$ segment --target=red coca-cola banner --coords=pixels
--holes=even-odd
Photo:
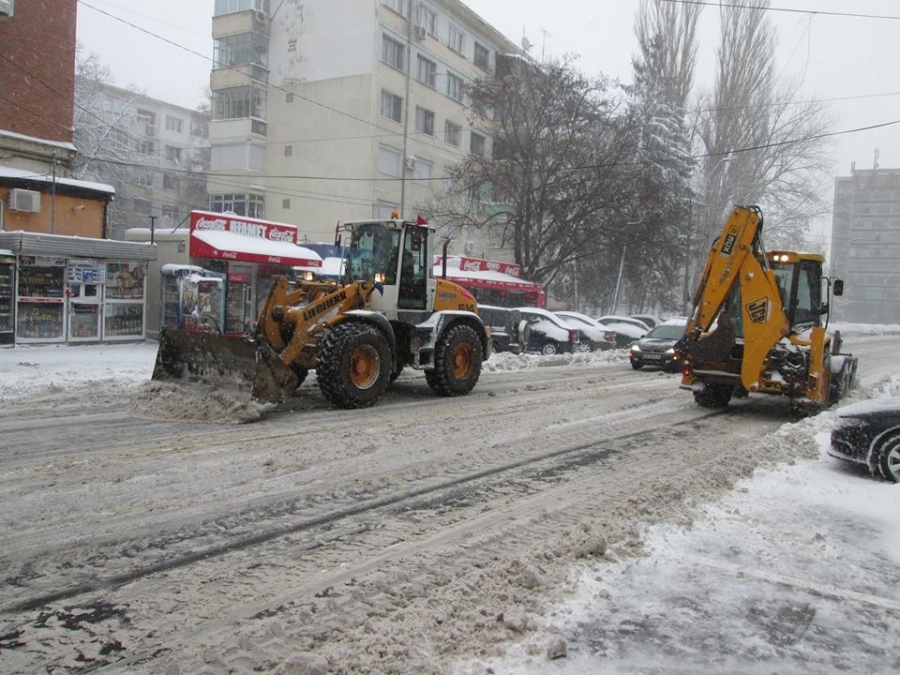
[[[274,223],[236,216],[216,213],[193,211],[190,218],[190,231],[220,231],[231,232],[243,236],[270,241],[297,244],[297,228],[292,225]]]
[[[459,270],[472,272],[483,271],[497,272],[516,277],[521,277],[521,266],[517,264],[513,263],[470,258],[466,257],[459,257]],[[442,256],[436,256],[436,260],[435,264],[440,264],[442,260]],[[448,262],[452,258],[448,256]]]

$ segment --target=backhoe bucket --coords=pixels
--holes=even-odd
[[[163,327],[160,333],[158,353],[152,376],[156,380],[168,380],[179,379],[245,390],[250,389],[255,379],[256,371],[256,343],[248,338],[224,336],[216,333],[192,332]]]

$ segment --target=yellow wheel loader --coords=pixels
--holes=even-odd
[[[762,240],[763,217],[759,207],[734,207],[720,236],[714,241],[693,300],[693,308],[682,339],[675,345],[683,363],[682,388],[692,391],[698,404],[705,407],[725,407],[733,396],[742,397],[753,392],[788,396],[796,407],[822,408],[841,399],[852,385],[858,360],[850,354],[841,353],[841,335],[826,334],[831,297],[843,294],[843,282],[823,276],[823,255],[788,251],[765,251]]]
[[[254,399],[277,403],[293,392],[314,368],[321,393],[335,406],[351,409],[372,406],[405,366],[424,371],[427,383],[439,396],[467,395],[478,381],[483,361],[490,357],[490,334],[477,314],[476,300],[466,289],[433,274],[435,229],[421,221],[417,223],[397,219],[350,222],[339,227],[338,244],[344,237],[349,244],[342,283],[307,281],[294,284],[282,277],[271,287],[252,337],[236,337],[163,329],[152,379],[186,379],[211,384],[252,388]]]

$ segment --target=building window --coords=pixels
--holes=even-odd
[[[297,46],[297,39],[295,38],[289,38],[288,43],[288,53],[292,53],[296,52]]]
[[[462,78],[449,72],[447,78],[447,95],[451,98],[457,101],[462,101],[464,86],[464,82]]]
[[[426,161],[420,158],[416,158],[415,167],[412,172],[413,181],[418,184],[427,185],[431,179],[433,166],[431,162]]]
[[[477,42],[475,42],[474,49],[474,65],[475,65],[485,71],[491,71],[490,62],[490,52],[488,48]]]
[[[262,120],[266,120],[266,92],[260,88],[249,86],[242,86],[213,91],[213,120],[220,120],[254,118]]]
[[[418,7],[418,25],[424,32],[430,35],[434,35],[436,32],[436,13],[424,5],[420,3]]]
[[[403,98],[385,90],[381,91],[381,115],[398,123],[402,122],[402,108]]]
[[[182,119],[174,116],[166,115],[166,130],[174,132],[179,134],[183,133],[184,123]]]
[[[449,37],[448,46],[457,53],[462,54],[465,46],[465,35],[461,30],[450,24],[449,31]]]
[[[395,12],[404,16],[406,15],[407,0],[385,0],[384,5]]]
[[[282,201],[282,209],[285,210],[290,210],[291,206],[291,199],[289,198],[284,198]]]
[[[250,32],[214,39],[214,59],[213,68],[233,67],[247,64],[260,66],[264,68],[268,68],[268,39],[258,33]]]
[[[399,70],[404,70],[405,54],[405,46],[400,42],[385,35],[383,36],[382,55],[382,61],[388,65]]]
[[[155,154],[156,150],[155,142],[153,140],[145,139],[140,141],[138,148],[139,154],[146,155],[151,155]]]
[[[182,159],[182,148],[167,145],[165,148],[165,155],[166,159],[172,162],[177,163],[181,163]]]
[[[292,93],[287,93],[286,96],[286,103],[293,103],[294,101],[294,94]]]
[[[434,136],[434,128],[435,116],[434,112],[428,110],[417,106],[416,111],[416,131],[429,136]]]
[[[486,141],[485,136],[479,133],[472,131],[470,135],[470,153],[476,156],[484,158],[485,157]]]
[[[138,133],[149,136],[155,136],[157,131],[156,126],[156,114],[146,110],[139,109],[136,115],[139,127]]]
[[[418,59],[417,79],[424,84],[435,89],[436,83],[436,73],[437,67],[435,63],[424,57],[419,54]]]
[[[400,177],[400,166],[401,152],[395,149],[387,146],[380,146],[378,156],[378,171],[385,174],[396,177]]]
[[[270,0],[215,0],[215,16],[217,16],[249,10],[257,10],[269,14],[270,8]]]
[[[209,198],[209,211],[221,213],[228,212],[247,217],[258,218],[265,218],[265,200],[264,196],[256,194],[225,194],[221,195],[211,195]]]
[[[461,143],[462,128],[461,125],[456,124],[447,119],[445,122],[445,141],[446,143],[455,147],[460,147]]]
[[[163,175],[163,187],[165,190],[176,191],[178,190],[178,180],[177,176],[166,171]]]

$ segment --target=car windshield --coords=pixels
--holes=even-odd
[[[669,339],[678,340],[684,335],[684,326],[680,324],[673,324],[671,325],[661,325],[651,330],[647,333],[646,337],[650,338]]]

